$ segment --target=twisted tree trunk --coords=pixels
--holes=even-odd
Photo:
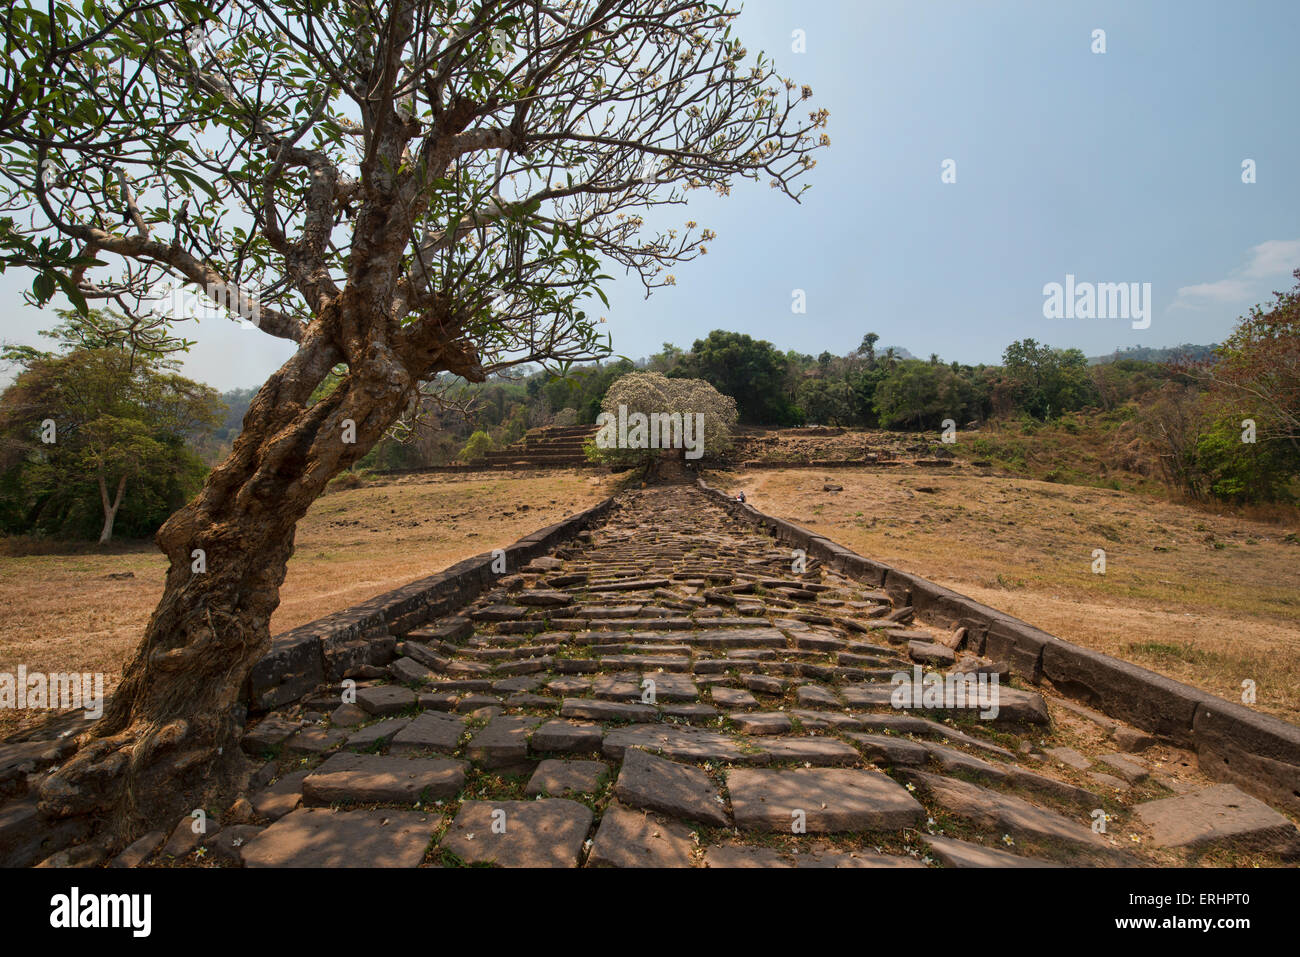
[[[298,522],[332,477],[364,455],[398,416],[412,394],[416,380],[383,342],[370,342],[334,393],[309,406],[314,388],[344,355],[336,346],[321,338],[309,342],[257,392],[229,457],[212,472],[198,496],[168,519],[156,539],[170,560],[164,594],[103,718],[84,737],[79,751],[40,788],[40,808],[46,815],[106,814],[112,842],[120,844],[149,829],[161,828],[199,807],[224,809],[242,785],[247,771],[239,746],[246,708],[240,697],[246,675],[270,647],[269,621],[277,605]]]

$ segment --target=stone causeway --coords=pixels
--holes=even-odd
[[[0,863],[53,864],[387,867],[490,865],[506,867],[984,867],[1284,865],[1300,857],[1300,729],[1115,659],[1071,644],[954,592],[870,560],[692,480],[633,489],[506,547],[280,636],[249,681],[252,710],[242,745],[254,767],[246,795],[198,836],[187,819],[163,823],[111,860],[78,858],[75,846],[50,857],[33,837],[34,794],[17,788],[0,807]],[[34,779],[59,756],[49,740],[0,745],[0,781],[15,766]]]

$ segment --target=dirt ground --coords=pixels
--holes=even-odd
[[[323,495],[300,524],[279,607],[272,619],[272,633],[278,633],[398,587],[468,557],[510,543],[531,532],[591,506],[611,494],[617,477],[592,471],[556,470],[545,473],[456,474],[412,477]],[[104,673],[105,691],[112,691],[160,596],[167,564],[152,543],[135,543],[99,553],[87,548],[28,555],[0,554],[0,672],[14,673],[20,663],[32,672]],[[0,710],[0,739],[20,728],[20,713]]]
[[[1300,553],[1295,524],[1270,524],[1217,515],[1133,493],[1002,477],[934,473],[904,467],[892,469],[762,470],[711,473],[709,482],[733,492],[742,489],[755,507],[807,527],[867,556],[943,584],[1063,638],[1123,658],[1230,699],[1241,700],[1244,680],[1255,682],[1256,709],[1293,721],[1300,720]],[[1105,550],[1105,575],[1093,573],[1094,549]],[[844,486],[841,492],[824,491],[827,484]]]

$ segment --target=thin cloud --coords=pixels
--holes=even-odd
[[[1294,240],[1269,240],[1254,247],[1252,262],[1247,266],[1246,274],[1253,278],[1269,278],[1289,274],[1300,265],[1300,239]]]
[[[1243,302],[1265,296],[1270,290],[1268,280],[1288,276],[1300,263],[1300,239],[1290,240],[1269,240],[1252,247],[1246,264],[1233,272],[1230,276],[1216,281],[1185,286],[1177,290],[1174,307],[1193,307]]]

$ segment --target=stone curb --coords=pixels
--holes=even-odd
[[[1234,783],[1251,794],[1300,814],[1300,728],[1122,660],[1067,642],[1020,620],[935,583],[868,558],[794,523],[766,514],[710,486],[701,477],[697,487],[737,518],[771,530],[778,541],[788,543],[844,574],[887,592],[897,604],[912,605],[918,617],[945,627],[965,626],[974,651],[1009,663],[1013,672],[1036,685],[1045,681],[1058,692],[1197,753],[1199,767],[1210,779]]]
[[[399,635],[468,603],[498,576],[491,569],[493,559],[491,550],[459,562],[445,570],[275,636],[269,653],[253,667],[246,690],[250,711],[261,712],[280,707],[307,694],[322,684],[341,679],[348,669],[357,665],[383,663],[392,657],[395,634]],[[504,548],[507,574],[515,572],[527,563],[604,517],[614,502],[612,497],[557,523],[537,530]]]

